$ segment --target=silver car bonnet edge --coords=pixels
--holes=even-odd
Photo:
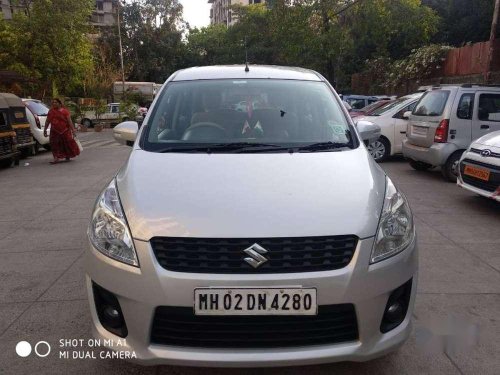
[[[364,238],[374,236],[377,229],[385,191],[385,174],[369,155],[363,146],[357,149],[339,152],[253,154],[155,153],[134,149],[127,162],[116,177],[119,193],[132,235],[136,239],[147,241],[156,236],[212,238],[246,238],[342,235],[352,234]]]

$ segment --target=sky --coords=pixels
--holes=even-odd
[[[183,16],[184,20],[188,22],[192,28],[197,27],[208,26],[210,22],[210,12],[211,4],[208,4],[208,0],[180,0],[180,2],[183,6],[184,10],[184,14]]]

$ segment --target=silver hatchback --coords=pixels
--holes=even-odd
[[[90,245],[86,255],[86,276],[95,336],[116,351],[113,340],[122,339],[121,349],[133,353],[128,357],[142,363],[221,367],[289,366],[349,360],[366,361],[398,348],[409,336],[417,282],[417,249],[413,218],[407,200],[370,156],[362,141],[365,132],[376,139],[379,135],[370,124],[359,124],[356,130],[335,91],[320,74],[305,69],[257,66],[224,66],[186,69],[171,75],[153,104],[140,130],[135,122],[122,123],[114,131],[120,142],[136,138],[128,161],[97,199],[88,232]]]

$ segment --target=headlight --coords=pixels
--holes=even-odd
[[[138,261],[131,234],[126,221],[120,202],[116,185],[114,178],[102,193],[97,200],[88,232],[89,238],[95,248],[105,255],[118,261],[134,266],[139,267]]]
[[[409,205],[405,196],[397,190],[391,180],[387,177],[387,184],[383,208],[379,224],[375,243],[372,252],[371,259],[371,263],[375,263],[387,258],[393,256],[402,251],[413,241],[415,235],[414,228],[413,217]]]

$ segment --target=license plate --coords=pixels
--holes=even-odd
[[[194,300],[194,307],[195,315],[295,315],[317,315],[317,297],[316,289],[311,288],[231,288],[202,288],[195,289]]]
[[[489,181],[490,176],[490,172],[491,171],[480,168],[475,167],[468,165],[466,165],[464,170],[464,174],[467,175],[480,179],[480,180]]]
[[[412,134],[421,135],[427,135],[427,128],[425,127],[416,126],[412,126]]]

